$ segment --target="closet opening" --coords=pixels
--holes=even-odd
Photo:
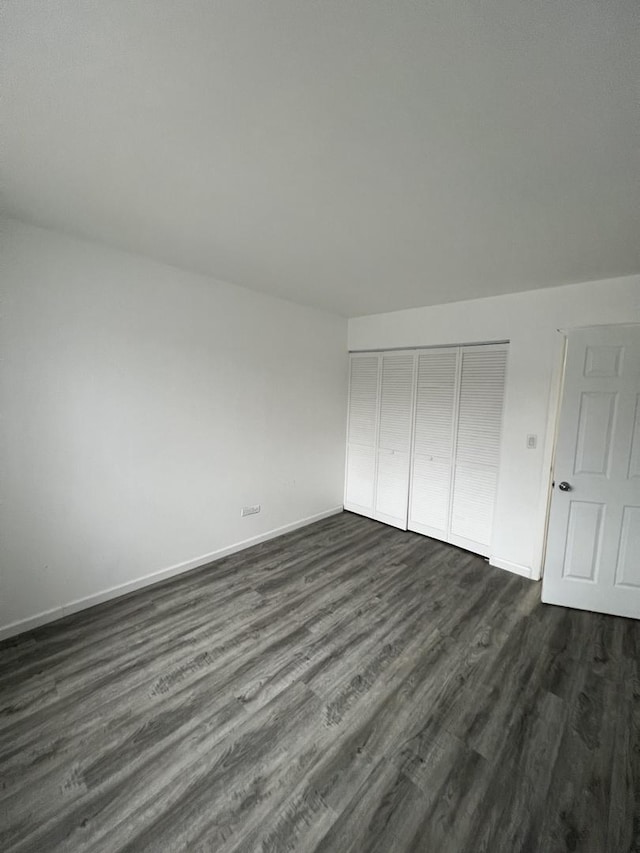
[[[403,529],[407,529],[431,536],[485,556],[490,555],[499,469],[508,343],[351,353],[344,508]]]

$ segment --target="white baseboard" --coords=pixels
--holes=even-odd
[[[97,593],[70,602],[60,606],[0,627],[0,640],[25,632],[63,617],[169,578],[189,571],[250,547],[342,512],[343,505],[330,509],[241,541],[232,545],[146,575]]]
[[[527,578],[532,579],[533,577],[532,569],[530,567],[519,564],[493,556],[489,556],[489,565],[500,568]]]

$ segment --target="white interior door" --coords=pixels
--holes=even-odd
[[[376,471],[377,429],[379,394],[379,380],[380,356],[376,353],[371,354],[353,354],[350,359],[349,403],[347,433],[347,450],[344,505],[346,509],[362,514],[372,515],[374,511],[374,502]]]
[[[488,556],[490,551],[499,459],[507,345],[475,346],[351,354],[347,454],[344,508],[395,526],[432,536]]]
[[[429,349],[418,353],[417,366],[415,417],[408,528],[431,537],[447,540],[449,533],[449,518],[458,391],[460,348],[456,348]]]
[[[640,327],[622,326],[569,332],[564,385],[554,467],[554,487],[552,495],[542,596],[544,602],[632,617],[640,618]]]
[[[413,414],[415,352],[411,351],[383,353],[382,357],[380,387],[380,406],[377,453],[377,467],[375,497],[375,518],[402,529],[407,529],[411,437]]]
[[[465,346],[461,350],[458,414],[456,431],[449,542],[486,556],[490,556],[493,530],[493,521],[498,481],[507,357],[506,345]]]
[[[419,353],[417,363],[416,400],[409,508],[409,529],[450,542],[477,553],[489,555],[491,548],[494,508],[497,489],[507,354],[507,344],[498,344],[425,350]]]

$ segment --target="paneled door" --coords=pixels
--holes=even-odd
[[[568,334],[564,387],[554,465],[554,479],[542,592],[543,602],[636,618],[640,618],[640,327],[622,326],[575,331]]]

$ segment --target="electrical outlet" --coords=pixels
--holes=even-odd
[[[245,517],[251,515],[259,513],[261,511],[261,507],[258,503],[257,505],[245,506],[241,508],[241,517]]]
[[[535,449],[537,446],[537,435],[533,434],[527,435],[526,445],[528,449]]]

